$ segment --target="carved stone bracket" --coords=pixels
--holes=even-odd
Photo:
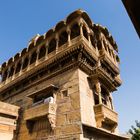
[[[54,130],[56,126],[56,115],[52,114],[48,114],[48,119],[51,126],[52,130]]]

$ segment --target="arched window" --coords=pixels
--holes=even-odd
[[[9,77],[12,77],[14,73],[14,67],[12,66],[9,73]]]
[[[48,54],[56,50],[56,40],[54,39],[52,39],[49,44],[48,50]]]
[[[68,35],[66,31],[65,31],[61,33],[59,37],[59,47],[66,43],[68,40]]]
[[[16,69],[15,74],[19,72],[20,72],[21,68],[21,63],[20,61],[17,65]]]
[[[44,57],[45,57],[46,53],[46,48],[47,47],[43,46],[40,48],[39,55],[39,59],[40,59]]]
[[[101,92],[102,104],[107,105],[108,105],[108,98],[109,94],[107,90],[103,87],[101,85]],[[95,105],[98,105],[99,103],[99,93],[98,95],[95,91],[94,93],[94,99]]]
[[[90,35],[90,38],[92,46],[95,47],[95,40],[93,36],[94,35]]]
[[[25,69],[28,65],[29,61],[28,57],[27,56],[24,60],[22,69]]]
[[[100,39],[97,43],[97,47],[99,51],[100,50],[102,49],[102,45]]]
[[[112,53],[110,48],[108,49],[109,51],[110,56],[111,56],[111,52]]]
[[[72,39],[80,35],[80,28],[78,24],[77,23],[75,24],[71,27],[71,39]]]
[[[6,70],[3,75],[2,77],[2,81],[5,81],[7,77],[8,71]]]
[[[88,40],[88,34],[87,30],[85,26],[83,26],[83,33],[84,37]]]
[[[37,58],[37,54],[36,51],[34,51],[31,56],[30,64],[31,64],[35,63]]]
[[[42,41],[43,43],[44,38],[43,34],[42,36],[41,36],[37,39],[36,43],[37,47]]]
[[[107,104],[108,98],[107,100],[108,93],[105,88],[101,87],[101,90],[102,102],[104,105],[108,105]]]

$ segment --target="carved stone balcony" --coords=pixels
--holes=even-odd
[[[111,75],[111,74],[106,71],[105,69],[100,66],[101,67],[95,67],[97,68],[93,69],[92,73],[89,77],[90,80],[94,83],[98,80],[106,86],[110,92],[112,92],[116,90],[116,85],[114,83],[114,79]]]
[[[56,113],[56,104],[52,103],[46,103],[48,104],[42,103],[44,104],[40,104],[30,108],[26,110],[25,109],[25,113],[24,116],[25,114],[24,119],[27,120],[36,120],[41,117],[46,116],[49,114],[51,114],[55,115]]]
[[[106,106],[102,104],[97,104],[99,105],[95,105],[94,108],[95,113],[96,125],[98,128],[104,128],[112,132],[114,132],[114,131],[118,124],[118,114]]]
[[[32,132],[34,125],[35,121],[36,121],[42,117],[45,117],[45,115],[47,120],[48,118],[51,128],[54,129],[56,124],[56,104],[54,103],[44,103],[37,105],[26,110],[25,109],[24,120],[26,120],[27,127],[30,133]]]
[[[18,107],[14,105],[8,104],[9,103],[0,102],[0,114],[3,114],[15,117],[16,119],[18,117],[18,113],[19,107]]]

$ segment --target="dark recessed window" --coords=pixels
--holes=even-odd
[[[24,60],[22,69],[25,69],[28,65],[29,59],[26,57]]]
[[[83,33],[84,37],[88,40],[88,34],[87,30],[85,26],[83,26]]]
[[[44,56],[45,58],[46,52],[46,47],[44,46],[43,45],[40,49],[39,55],[39,59],[43,58]]]
[[[17,65],[15,73],[21,72],[20,71],[21,67],[21,63],[19,62]]]
[[[66,31],[65,31],[61,33],[59,37],[59,46],[61,46],[67,42],[68,40],[68,35]]]
[[[80,35],[80,29],[78,24],[74,24],[71,28],[71,39],[72,39]]]
[[[37,55],[36,51],[32,53],[34,54],[31,55],[30,65],[31,64],[35,63],[37,58]]]
[[[48,54],[56,50],[56,40],[54,39],[52,39],[49,44],[48,49]]]

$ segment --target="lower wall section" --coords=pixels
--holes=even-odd
[[[13,130],[12,126],[0,124],[0,140],[12,140],[13,136]]]
[[[3,140],[12,140],[13,136],[13,134],[11,133],[2,133],[1,131],[0,135],[0,139]]]
[[[129,138],[124,137],[110,133],[111,132],[107,132],[97,128],[84,125],[83,126],[83,136],[82,134],[80,140],[129,140]]]

